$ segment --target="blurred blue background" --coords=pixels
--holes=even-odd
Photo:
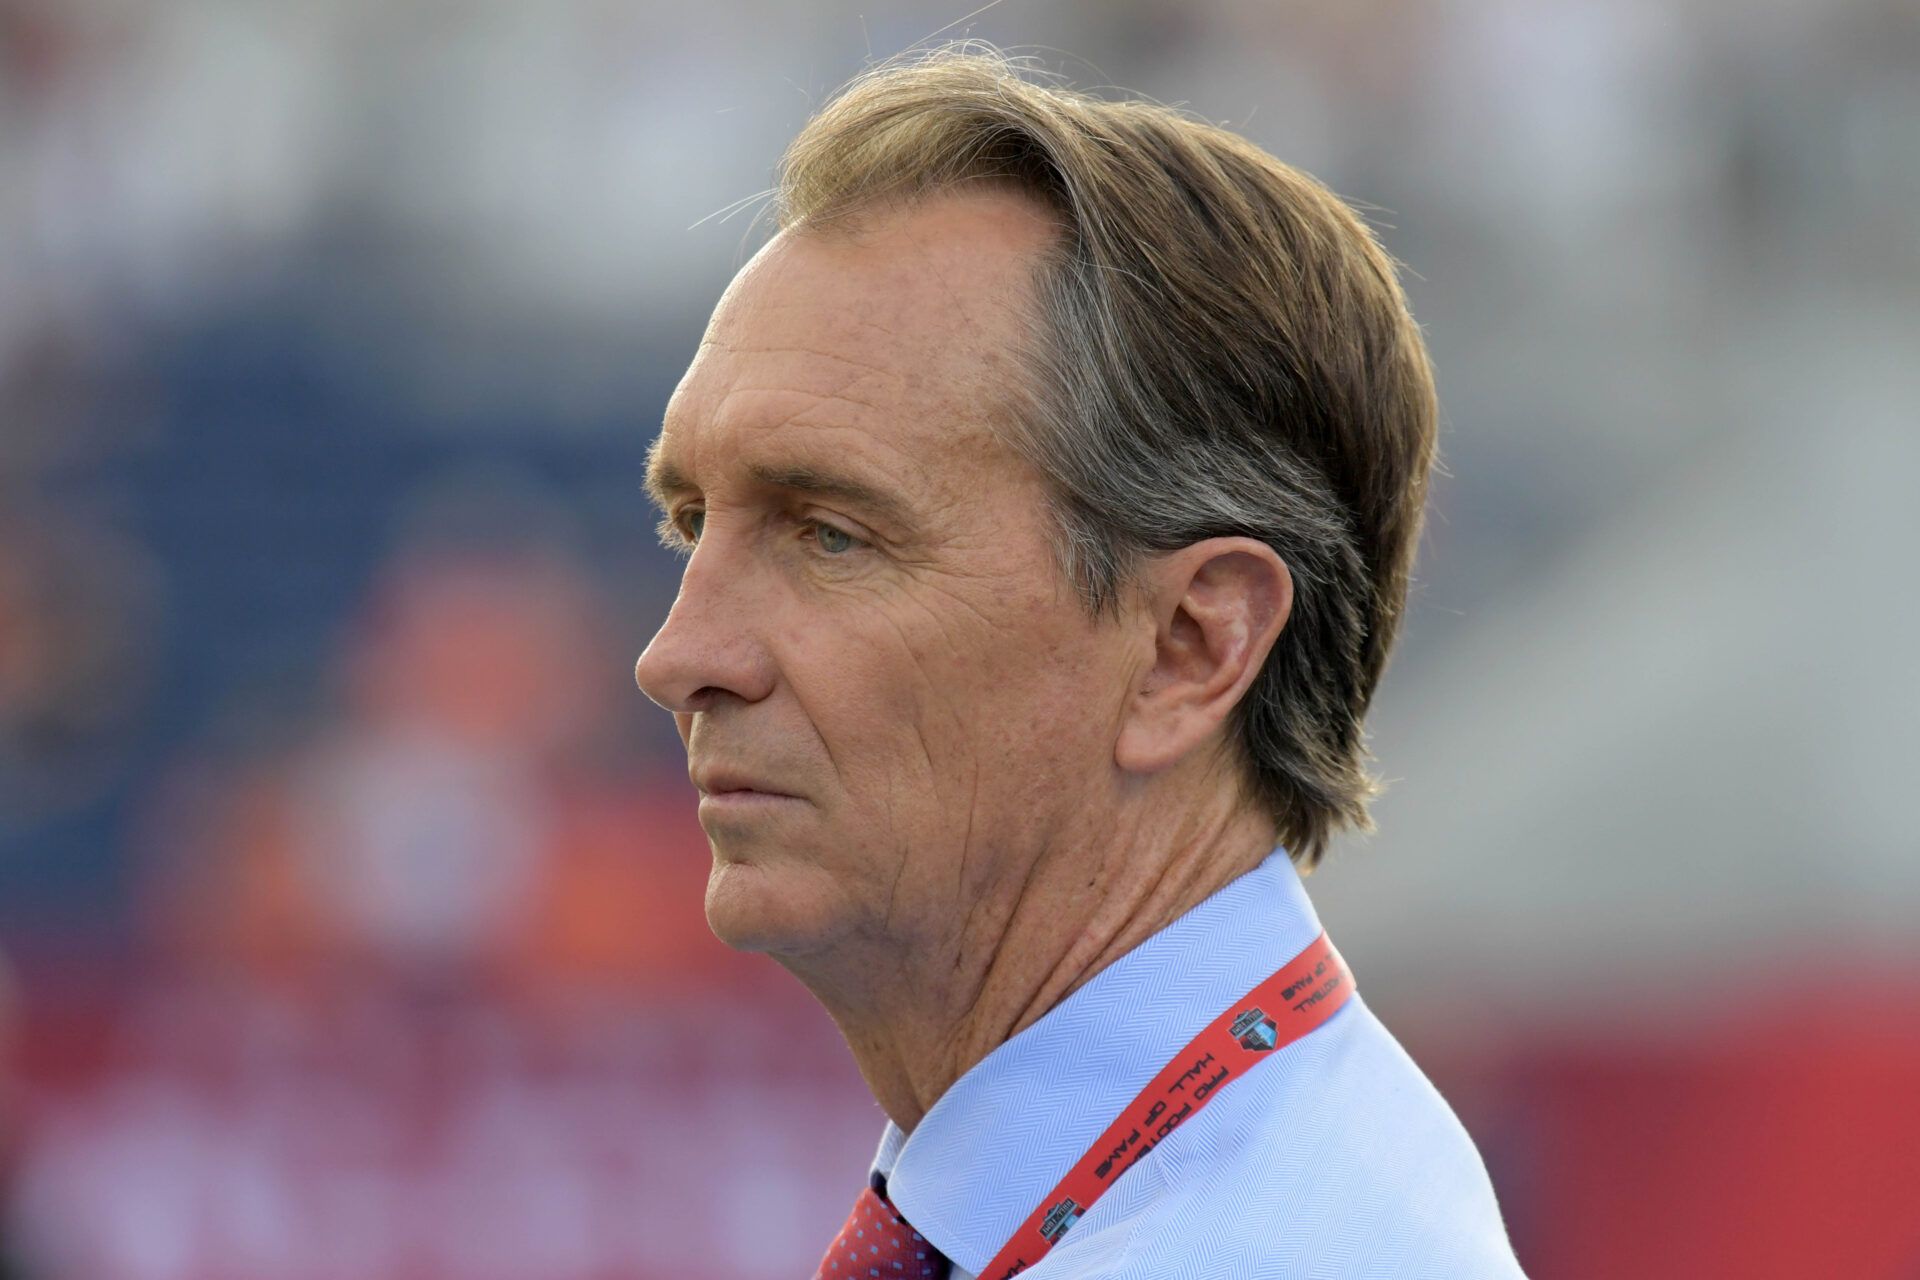
[[[0,1266],[40,1280],[569,1280],[800,1275],[836,1229],[882,1123],[826,1020],[773,965],[727,954],[699,916],[706,857],[670,721],[633,692],[629,668],[675,590],[639,486],[644,452],[715,297],[760,239],[750,211],[712,217],[767,186],[784,141],[846,76],[961,17],[951,4],[447,0],[0,0],[0,1189]],[[951,28],[1036,57],[1081,86],[1124,86],[1235,127],[1363,206],[1399,259],[1439,369],[1446,455],[1407,629],[1373,719],[1387,793],[1375,838],[1345,842],[1309,885],[1373,1002],[1451,1097],[1486,1153],[1523,1261],[1537,1277],[1920,1276],[1920,602],[1920,11],[1908,0],[1025,1]]]

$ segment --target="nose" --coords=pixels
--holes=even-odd
[[[654,702],[677,715],[709,710],[716,701],[729,696],[753,703],[765,698],[773,687],[773,665],[755,622],[765,616],[756,606],[754,577],[745,565],[725,566],[717,540],[710,534],[702,540],[687,563],[677,597],[665,621],[636,662],[635,683]]]

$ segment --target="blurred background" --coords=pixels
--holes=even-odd
[[[0,1257],[0,1274],[37,1280],[588,1280],[802,1275],[838,1226],[882,1123],[827,1020],[775,966],[725,952],[700,918],[706,856],[670,720],[634,693],[629,670],[675,590],[639,487],[644,451],[716,295],[763,234],[728,206],[767,187],[782,144],[845,77],[961,18],[960,4],[440,0],[0,0]],[[1920,500],[1920,10],[1909,0],[1010,1],[948,30],[1032,53],[1082,86],[1123,85],[1230,125],[1364,205],[1399,259],[1440,370],[1447,458],[1401,653],[1376,706],[1380,834],[1341,846],[1309,885],[1374,1004],[1452,1100],[1485,1152],[1523,1263],[1538,1277],[1920,1277]]]

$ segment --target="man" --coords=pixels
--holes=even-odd
[[[689,552],[678,600],[636,667],[640,688],[676,715],[714,856],[705,912],[723,941],[771,955],[803,980],[836,1021],[889,1122],[865,1190],[818,1276],[959,1276],[1518,1276],[1481,1159],[1446,1105],[1354,992],[1299,885],[1336,830],[1367,822],[1362,720],[1400,617],[1434,445],[1435,402],[1424,348],[1386,257],[1354,215],[1324,188],[1233,135],[1145,103],[1107,103],[1028,82],[996,56],[943,52],[868,73],[810,122],[782,163],[778,233],[730,285],[670,406],[648,471],[666,537]]]

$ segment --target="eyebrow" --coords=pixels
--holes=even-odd
[[[809,466],[793,464],[776,466],[755,463],[747,471],[755,482],[763,486],[840,499],[906,530],[913,530],[917,525],[908,504],[895,493],[854,478]],[[656,449],[648,465],[646,487],[654,502],[664,509],[673,496],[691,491],[696,487],[678,467],[662,458]]]

